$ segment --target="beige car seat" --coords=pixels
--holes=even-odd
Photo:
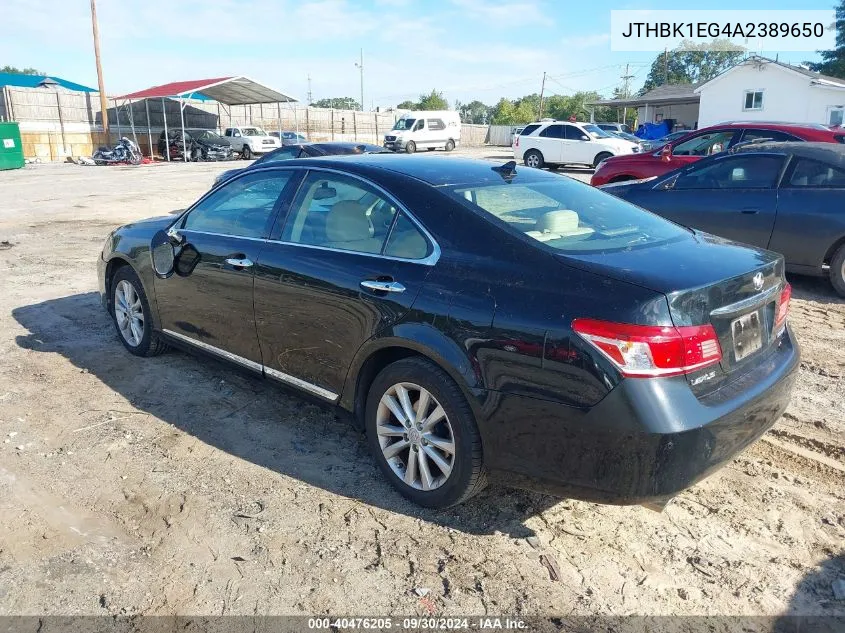
[[[335,203],[327,214],[325,231],[327,240],[323,245],[327,247],[367,253],[380,253],[384,238],[371,237],[371,226],[364,206],[355,201],[346,200]]]

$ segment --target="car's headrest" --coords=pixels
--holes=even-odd
[[[536,221],[535,230],[542,232],[565,234],[578,229],[579,223],[579,217],[576,211],[569,210],[555,210],[544,214]]]
[[[340,201],[333,205],[326,218],[326,237],[329,242],[343,242],[366,239],[370,238],[370,223],[365,214],[364,206],[354,201]]]

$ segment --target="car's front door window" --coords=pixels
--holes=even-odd
[[[701,166],[697,165],[679,175],[672,189],[766,189],[774,186],[784,161],[784,157],[775,155],[759,155],[749,154],[716,159],[716,162]]]
[[[709,156],[727,150],[735,134],[735,130],[721,130],[698,135],[674,146],[672,153],[677,156]]]
[[[244,175],[217,189],[195,206],[183,221],[180,227],[186,230],[198,231],[239,237],[258,238],[267,237],[272,222],[275,205],[281,193],[292,177],[292,171],[275,170]]]

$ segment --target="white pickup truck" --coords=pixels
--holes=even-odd
[[[233,152],[238,152],[243,159],[250,159],[257,155],[263,154],[271,151],[281,146],[281,142],[278,138],[268,135],[262,128],[254,126],[245,126],[241,127],[233,127],[225,129],[224,135],[229,141]]]

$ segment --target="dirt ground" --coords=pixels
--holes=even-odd
[[[183,209],[200,195],[224,165],[202,164],[102,168],[43,164],[0,175],[0,614],[511,614],[845,614],[845,601],[835,601],[831,583],[845,574],[845,305],[822,280],[793,277],[792,324],[803,347],[800,379],[788,411],[771,432],[718,473],[675,499],[661,514],[639,507],[612,507],[498,488],[446,513],[423,510],[404,501],[380,477],[361,436],[332,412],[222,365],[174,351],[153,359],[139,359],[126,353],[97,297],[95,263],[107,232],[121,223]],[[483,149],[465,153],[509,159],[508,151]]]

